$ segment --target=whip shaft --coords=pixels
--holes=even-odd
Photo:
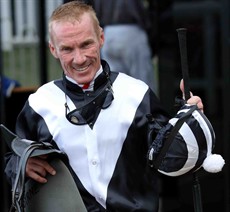
[[[184,88],[185,100],[187,101],[190,97],[190,90],[189,75],[188,64],[187,45],[187,29],[185,28],[179,28],[178,30],[177,28],[179,44],[180,49],[181,63],[182,74],[184,83]],[[201,212],[203,211],[202,206],[201,194],[201,190],[198,177],[195,171],[193,174],[193,194],[194,208],[195,212]]]

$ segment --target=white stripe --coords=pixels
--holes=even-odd
[[[177,114],[183,113],[187,113],[190,109],[182,109],[178,111]]]
[[[211,154],[212,148],[212,143],[215,141],[212,141],[212,136],[210,130],[211,130],[213,129],[209,129],[209,127],[206,122],[203,118],[199,113],[198,111],[194,111],[193,115],[195,119],[199,122],[200,126],[202,129],[206,139],[207,143],[207,156]],[[213,132],[214,134],[214,131]],[[215,138],[215,135],[214,136]]]
[[[167,173],[160,170],[157,170],[160,172],[170,176],[178,176],[184,174],[193,168],[195,165],[196,164],[199,153],[197,150],[199,150],[196,139],[194,135],[189,126],[185,123],[184,123],[180,129],[179,132],[180,134],[183,138],[185,140],[188,152],[188,157],[186,162],[183,167],[179,170],[174,172],[171,172]],[[178,120],[178,118],[173,118],[168,122],[174,126],[175,124]]]

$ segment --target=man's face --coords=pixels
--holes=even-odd
[[[100,35],[97,35],[93,24],[91,18],[89,14],[83,14],[80,21],[70,22],[57,22],[53,23],[51,34],[51,41],[49,45],[50,50],[54,57],[60,60],[60,62],[65,74],[75,80],[77,83],[82,84],[92,81],[96,73],[100,67],[100,50],[104,42],[104,35],[102,30],[100,31]]]

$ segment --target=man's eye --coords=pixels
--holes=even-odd
[[[92,44],[92,42],[90,41],[86,42],[81,46],[84,48],[89,48]]]
[[[62,49],[61,47],[61,51],[71,51],[71,48],[67,47],[63,47]]]

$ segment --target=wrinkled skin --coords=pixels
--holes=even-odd
[[[49,45],[50,50],[54,57],[60,60],[60,62],[65,74],[73,79],[80,84],[88,83],[92,81],[96,73],[99,69],[101,64],[100,61],[100,50],[103,45],[104,41],[104,34],[101,28],[99,35],[93,25],[91,18],[88,14],[84,13],[80,21],[70,22],[54,22],[52,25],[51,39]]]

